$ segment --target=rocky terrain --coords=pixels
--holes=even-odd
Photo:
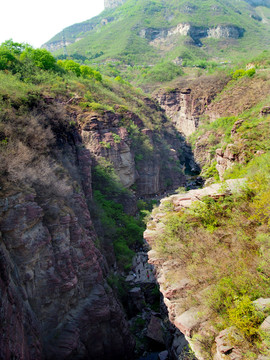
[[[241,334],[233,327],[222,330],[219,334],[215,327],[210,309],[206,306],[198,305],[199,301],[194,299],[199,299],[211,289],[211,285],[204,284],[203,275],[198,281],[200,285],[194,283],[194,279],[190,277],[189,268],[192,265],[187,263],[177,256],[169,256],[158,248],[157,243],[164,232],[168,210],[180,216],[184,209],[188,209],[206,197],[216,200],[224,198],[229,195],[242,191],[246,183],[246,179],[231,179],[222,184],[214,184],[203,189],[191,190],[182,194],[176,194],[166,198],[162,199],[160,206],[152,212],[152,216],[144,233],[144,237],[152,249],[148,253],[149,259],[149,263],[153,265],[155,269],[158,282],[160,286],[160,290],[164,297],[164,302],[168,309],[170,321],[184,334],[194,352],[197,359],[204,360],[213,358],[219,360],[246,359],[243,349],[243,339]],[[253,302],[257,310],[264,312],[262,324],[260,328],[265,331],[269,331],[269,318],[267,315],[267,305],[270,300],[260,298]],[[267,359],[267,356],[259,355],[255,359]],[[184,242],[185,238],[179,238],[179,242]],[[192,301],[188,294],[192,294]],[[182,251],[186,252],[183,246]],[[170,208],[167,204],[171,204]],[[237,337],[238,341],[234,341]]]
[[[206,77],[202,77],[198,79],[182,80],[175,83],[173,88],[168,90],[160,90],[154,93],[154,95],[160,105],[165,111],[167,116],[171,119],[177,130],[187,136],[191,135],[199,126],[200,119],[205,113],[206,109],[215,97],[224,87],[229,80],[229,78],[224,76],[219,77],[215,76],[210,76]]]
[[[1,321],[0,358],[45,359],[132,359],[135,345],[122,304],[106,280],[111,268],[117,266],[112,243],[98,245],[99,241],[93,221],[92,175],[94,167],[102,159],[112,164],[119,183],[127,189],[137,184],[132,193],[119,195],[117,201],[122,203],[127,213],[135,214],[136,208],[136,197],[146,197],[185,184],[183,159],[189,162],[176,150],[180,143],[184,152],[189,148],[167,125],[167,131],[160,132],[146,128],[142,120],[131,111],[119,112],[82,110],[77,99],[60,98],[56,101],[52,98],[44,97],[33,102],[29,111],[30,122],[15,109],[4,115],[5,126],[2,130],[2,139],[9,138],[9,145],[1,149],[2,163],[1,171],[7,175],[1,178],[1,214],[0,218],[1,236]],[[155,102],[150,102],[154,112],[160,112]],[[32,136],[20,135],[21,127]],[[9,150],[9,161],[2,156]],[[137,132],[131,135],[130,124]],[[168,121],[162,113],[163,125]],[[134,158],[140,153],[139,160]]]

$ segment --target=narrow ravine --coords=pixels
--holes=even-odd
[[[155,268],[153,265],[148,262],[148,255],[149,247],[145,242],[144,250],[137,253],[133,260],[133,264],[132,269],[126,278],[126,281],[130,287],[129,294],[128,312],[131,317],[129,321],[130,327],[136,338],[136,343],[138,344],[136,351],[141,354],[135,359],[142,360],[174,360],[183,358],[181,354],[184,356],[188,351],[188,343],[182,333],[169,321],[168,316],[167,309],[164,303],[162,293],[160,293]]]

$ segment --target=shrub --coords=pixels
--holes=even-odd
[[[246,70],[245,75],[249,77],[253,77],[254,76],[256,72],[255,68],[251,68],[251,69]]]
[[[59,66],[63,68],[67,71],[73,72],[77,76],[79,77],[81,74],[80,65],[74,61],[72,60],[58,60],[57,63]]]
[[[234,307],[228,309],[228,314],[231,325],[236,326],[245,337],[249,340],[253,340],[259,337],[259,325],[263,322],[264,318],[264,314],[256,310],[255,307],[250,299],[246,294],[240,298],[234,299]]]
[[[235,79],[237,79],[243,77],[245,74],[245,70],[243,69],[239,69],[237,70],[232,74],[232,78]]]

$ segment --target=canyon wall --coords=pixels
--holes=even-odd
[[[1,255],[0,288],[1,297],[0,304],[1,309],[0,320],[3,325],[0,330],[0,358],[47,359],[133,359],[134,344],[122,306],[106,280],[109,269],[115,262],[112,243],[104,247],[100,245],[92,220],[91,206],[92,200],[92,176],[93,168],[101,158],[113,164],[117,176],[125,187],[136,186],[128,199],[118,199],[130,214],[136,212],[136,196],[149,196],[183,184],[185,179],[177,151],[173,146],[179,146],[179,137],[169,131],[158,136],[155,130],[147,129],[139,117],[128,111],[124,117],[138,130],[137,138],[128,133],[127,127],[123,126],[123,116],[119,113],[106,112],[102,114],[80,109],[77,100],[66,101],[59,99],[56,103],[50,98],[46,98],[29,112],[29,117],[24,119],[14,113],[9,120],[10,128],[23,121],[25,131],[32,131],[32,137],[25,136],[9,150],[11,155],[1,162],[8,176],[1,178],[0,225],[1,231],[0,251]],[[149,148],[145,153],[136,140],[142,139]],[[13,151],[18,151],[18,156],[12,157]],[[140,158],[136,160],[139,151]]]
[[[193,80],[180,81],[173,89],[164,91],[162,90],[155,93],[155,96],[160,105],[165,111],[167,116],[171,119],[177,130],[187,136],[191,135],[198,127],[200,118],[205,112],[207,107],[215,97],[223,88],[229,79],[224,76],[220,77],[214,76],[208,76],[207,78],[203,77]]]
[[[134,341],[130,334],[122,307],[106,281],[108,266],[104,256],[96,247],[97,237],[92,222],[88,204],[91,198],[91,167],[92,163],[89,151],[83,148],[79,134],[75,130],[57,135],[57,144],[53,151],[62,167],[65,176],[49,188],[43,184],[28,186],[19,183],[15,185],[9,182],[1,184],[1,215],[0,219],[1,235],[1,323],[6,325],[1,327],[0,358],[47,359],[112,359],[116,357],[126,359],[132,358]],[[75,180],[82,190],[71,187]],[[36,183],[40,181],[37,174]]]

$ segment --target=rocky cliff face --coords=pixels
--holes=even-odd
[[[163,192],[169,188],[175,188],[184,184],[185,178],[183,171],[186,159],[189,155],[189,160],[192,164],[192,156],[190,151],[186,146],[183,138],[176,135],[172,128],[167,132],[160,133],[155,130],[151,130],[147,128],[139,117],[131,112],[126,112],[124,115],[119,113],[113,113],[108,111],[102,115],[87,113],[80,114],[78,118],[81,125],[82,140],[86,147],[96,159],[105,158],[111,162],[121,182],[125,187],[134,189],[137,196],[147,196]],[[137,135],[130,132],[130,124],[138,130]],[[168,124],[166,118],[163,116],[163,125]],[[153,101],[152,105],[157,112],[158,110],[157,106]],[[178,149],[182,149],[182,154],[179,153]],[[129,124],[124,127],[125,122]]]
[[[104,0],[104,8],[107,9],[113,8],[118,6],[124,3],[127,0]]]
[[[19,130],[14,124],[26,121],[22,126],[32,132],[30,143],[25,135],[9,149],[11,155],[18,151],[18,157],[3,158],[2,165],[8,175],[1,180],[0,222],[1,234],[0,247],[1,261],[0,281],[1,307],[0,320],[3,325],[0,330],[0,358],[47,359],[131,359],[133,355],[134,341],[130,333],[123,309],[106,280],[109,269],[106,256],[110,259],[110,265],[115,262],[112,245],[106,248],[111,254],[102,253],[97,247],[98,239],[93,225],[89,206],[92,200],[92,169],[99,157],[112,163],[123,185],[129,187],[136,184],[138,196],[144,196],[163,191],[169,187],[182,185],[185,180],[174,145],[179,145],[179,140],[173,132],[159,136],[156,131],[145,128],[141,119],[131,112],[126,112],[125,119],[137,129],[137,135],[131,135],[123,124],[123,116],[119,113],[105,112],[101,114],[82,110],[77,104],[77,100],[67,102],[59,99],[56,104],[49,97],[30,112],[27,121],[14,113],[8,129]],[[144,145],[149,146],[149,154],[136,160],[137,149],[142,150]],[[127,207],[130,212],[134,211],[134,198]],[[42,115],[37,114],[42,108]]]
[[[144,233],[144,237],[152,248],[148,253],[150,264],[154,265],[161,291],[164,297],[164,302],[167,307],[170,321],[183,333],[190,344],[195,354],[196,358],[200,360],[211,359],[224,360],[245,359],[244,351],[241,342],[232,342],[232,331],[231,327],[220,332],[213,326],[214,322],[211,318],[211,311],[207,310],[205,305],[200,304],[199,299],[212,288],[211,286],[207,287],[203,279],[203,273],[199,275],[199,283],[204,285],[199,289],[200,286],[194,284],[194,279],[188,275],[188,269],[192,266],[187,260],[186,265],[184,259],[187,255],[183,246],[179,245],[182,253],[182,257],[174,257],[173,254],[169,255],[158,246],[162,240],[165,226],[173,210],[180,217],[183,212],[193,204],[206,197],[214,199],[220,199],[229,194],[238,192],[241,187],[246,183],[246,179],[231,179],[226,181],[226,188],[220,184],[214,184],[208,187],[201,189],[192,190],[186,193],[173,195],[162,200],[159,208],[154,211]],[[179,232],[179,243],[184,242],[183,233]],[[169,215],[166,208],[169,201],[171,205]],[[192,301],[189,300],[189,294],[192,294]],[[258,356],[257,359],[263,359],[263,356]],[[191,242],[190,237],[186,241]],[[177,231],[174,227],[173,231]]]
[[[234,25],[220,25],[213,27],[195,26],[189,23],[179,23],[176,27],[168,28],[170,29],[148,28],[142,29],[139,34],[141,37],[145,38],[150,41],[152,46],[157,46],[164,42],[169,41],[170,38],[177,36],[190,36],[195,45],[200,46],[202,45],[200,39],[204,38],[225,39],[237,39],[242,37],[244,33],[244,29]]]
[[[62,167],[65,179],[58,179],[58,183],[50,189],[40,183],[26,186],[17,182],[16,186],[9,182],[2,183],[0,211],[1,240],[0,244],[1,260],[1,323],[6,325],[0,329],[0,357],[4,359],[11,358],[36,359],[110,359],[119,358],[128,359],[132,356],[134,343],[129,331],[122,307],[106,281],[108,266],[105,258],[96,247],[97,237],[92,223],[87,201],[91,200],[91,159],[89,151],[83,148],[79,134],[75,131],[65,133],[55,129],[55,134],[57,142],[53,151]],[[73,189],[72,184],[75,180],[79,186]],[[36,183],[40,180],[37,175]]]
[[[173,89],[169,91],[163,91],[157,92],[155,96],[161,106],[165,111],[168,117],[171,119],[177,130],[187,136],[191,135],[198,127],[200,118],[204,113],[206,108],[211,102],[219,91],[224,87],[228,80],[227,78],[210,77],[206,78],[202,77],[202,78],[190,81],[182,81]]]

